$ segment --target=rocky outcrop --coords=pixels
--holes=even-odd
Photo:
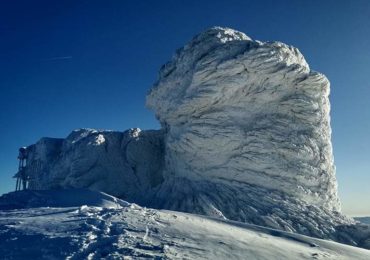
[[[264,43],[252,40],[242,33],[230,29],[213,28],[197,36],[183,48],[178,51],[173,59],[161,69],[159,79],[147,97],[147,105],[155,111],[166,132],[166,177],[183,178],[229,185],[234,183],[251,185],[287,195],[314,205],[332,210],[340,210],[337,190],[330,137],[331,133],[329,113],[329,83],[325,76],[311,70],[298,49],[279,42]]]
[[[76,130],[65,139],[43,139],[28,148],[29,154],[27,172],[31,176],[30,187],[38,189],[61,188],[88,188],[102,191],[147,206],[202,214],[246,222],[365,247],[369,247],[369,231],[340,213],[331,142],[329,91],[329,82],[324,75],[311,70],[298,49],[279,42],[260,42],[232,29],[215,27],[196,36],[186,45],[177,51],[172,60],[161,68],[158,80],[147,96],[147,106],[154,110],[162,126],[160,131],[142,131],[134,128],[123,133],[85,129]]]
[[[311,70],[298,49],[279,42],[265,42],[255,41],[241,32],[226,28],[216,27],[199,34],[186,45],[177,51],[172,60],[161,68],[158,80],[147,96],[147,106],[154,110],[165,131],[165,156],[164,183],[158,192],[155,202],[160,207],[223,217],[320,237],[338,237],[333,235],[336,225],[354,223],[340,214],[340,203],[338,198],[331,142],[329,91],[329,82],[324,75]]]
[[[106,131],[99,131],[91,129],[79,129],[72,132],[66,139],[44,138],[27,148],[28,154],[27,173],[30,177],[30,189],[82,188],[86,188],[105,192],[131,201],[142,202],[149,191],[157,186],[162,182],[163,152],[163,138],[162,131],[145,131],[135,128],[124,132]]]

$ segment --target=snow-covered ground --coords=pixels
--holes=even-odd
[[[171,211],[147,209],[120,200],[106,194],[84,190],[67,190],[63,191],[32,191],[13,193],[0,197],[0,255],[2,259],[131,259],[145,258],[166,259],[370,259],[370,251],[333,242],[237,222],[218,219],[202,216]]]
[[[355,217],[354,219],[363,223],[366,224],[370,225],[370,217]]]

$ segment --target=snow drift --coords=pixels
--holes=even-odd
[[[67,188],[86,188],[102,191],[147,206],[201,214],[245,222],[366,247],[369,231],[360,232],[354,220],[346,217],[340,213],[331,142],[329,91],[329,83],[324,75],[311,70],[298,49],[279,42],[259,42],[233,29],[214,27],[198,35],[182,48],[177,51],[172,60],[161,68],[158,80],[147,96],[147,106],[154,110],[162,126],[160,131],[142,131],[134,128],[123,133],[85,129],[76,130],[65,139],[43,139],[28,148],[29,154],[27,170],[31,177],[30,187],[34,189]]]
[[[60,190],[27,190],[20,192],[14,192],[2,195],[0,198],[0,210],[10,210],[25,209],[43,207],[51,207],[55,208],[66,207],[78,207],[83,205],[96,207],[113,208],[121,208],[130,205],[126,202],[104,193],[85,189],[62,189]]]
[[[25,209],[20,208],[11,210],[0,210],[0,254],[2,259],[325,259],[370,259],[370,251],[337,243],[271,229],[230,221],[171,211],[165,211],[143,208],[100,193],[83,190],[59,190],[61,191],[33,192],[31,196],[29,191],[12,193],[0,197],[0,201],[4,202],[10,199],[17,204],[25,203],[33,207]],[[66,206],[50,207],[50,197],[55,198]],[[114,201],[121,202],[121,207],[110,207]],[[38,202],[45,202],[34,204],[35,193],[37,193]],[[68,203],[64,198],[72,198]],[[77,202],[83,203],[78,207]]]

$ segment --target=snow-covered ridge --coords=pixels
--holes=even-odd
[[[333,259],[358,260],[370,258],[370,251],[337,243],[242,223],[171,211],[162,211],[144,208],[120,200],[105,194],[83,190],[58,190],[60,191],[26,192],[11,193],[0,198],[0,252],[1,258],[8,259],[124,259],[142,259],[146,258],[155,259]],[[26,204],[33,207],[29,208],[17,207],[12,210],[4,210],[2,204],[12,202],[19,205]],[[58,207],[50,202],[50,198],[59,203]],[[119,207],[111,206],[119,201]]]
[[[120,199],[104,193],[85,189],[62,189],[58,190],[27,190],[20,192],[13,192],[0,196],[0,210],[13,210],[46,207],[60,208],[65,207],[79,207],[83,205],[95,207],[112,208],[120,208],[129,206],[129,203]]]
[[[360,222],[365,224],[370,225],[370,217],[355,217],[354,219]]]

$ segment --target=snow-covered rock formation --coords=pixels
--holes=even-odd
[[[233,185],[235,182],[253,185],[285,194],[318,206],[333,210],[339,209],[330,135],[329,110],[329,83],[325,76],[317,72],[311,71],[303,56],[296,48],[277,42],[264,43],[252,40],[244,34],[230,29],[213,28],[197,36],[183,48],[178,51],[173,59],[161,69],[159,79],[147,99],[148,106],[153,109],[166,131],[166,176]]]
[[[337,212],[340,208],[332,154],[330,121],[329,82],[324,75],[311,70],[298,49],[279,42],[262,42],[254,40],[242,33],[231,29],[215,27],[198,35],[182,48],[177,51],[172,60],[161,68],[158,80],[147,97],[147,106],[154,110],[165,131],[165,155],[164,182],[157,194],[156,201],[158,207],[218,216],[320,237],[338,238],[334,233],[338,225],[354,223]]]
[[[39,189],[64,188],[88,188],[101,191],[147,206],[215,216],[338,241],[368,247],[370,231],[359,232],[354,220],[345,217],[340,212],[331,143],[329,91],[329,83],[325,76],[310,69],[302,54],[295,48],[279,42],[262,42],[253,40],[244,34],[231,29],[215,27],[198,35],[176,53],[172,60],[161,68],[158,81],[147,96],[147,106],[154,110],[163,128],[159,131],[141,131],[134,128],[123,133],[82,129],[75,131],[65,139],[44,138],[28,148],[27,172],[31,177],[29,187]]]
[[[91,129],[79,129],[74,131],[65,139],[43,138],[35,144],[28,147],[28,160],[26,169],[30,179],[29,188],[34,189],[77,188],[87,188],[102,191],[131,201],[142,202],[143,197],[148,191],[162,183],[163,151],[163,141],[162,132],[153,130],[145,131],[135,128],[124,132],[104,131],[99,131]]]

